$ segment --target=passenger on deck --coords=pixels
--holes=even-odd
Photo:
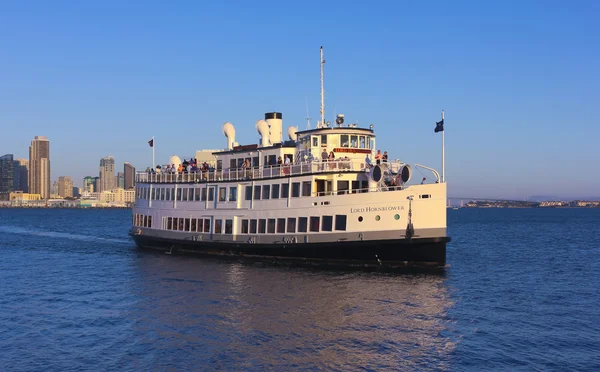
[[[381,155],[381,150],[377,150],[377,154],[375,156],[376,164],[380,164],[383,157],[382,153]]]
[[[386,163],[388,162],[388,155],[387,151],[384,151],[383,158],[382,156],[382,161]]]

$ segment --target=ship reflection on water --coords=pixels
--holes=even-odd
[[[449,337],[447,311],[452,305],[444,274],[402,274],[355,273],[271,267],[179,257],[142,255],[137,263],[137,274],[132,283],[133,294],[139,301],[130,315],[136,344],[140,346],[142,359],[134,362],[141,367],[201,369],[205,368],[240,369],[347,369],[351,367],[406,369],[423,368],[443,369],[447,367],[455,344]]]

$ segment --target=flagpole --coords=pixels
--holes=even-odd
[[[154,139],[154,135],[152,138],[152,168],[156,167],[155,166],[155,152]]]
[[[442,183],[445,183],[445,141],[444,143],[445,130],[442,130],[442,179]],[[442,125],[444,125],[444,113],[443,109],[441,114],[442,120]]]

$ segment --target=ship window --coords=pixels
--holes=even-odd
[[[143,227],[147,227],[147,216],[144,216],[143,223]]]
[[[289,196],[289,184],[285,183],[287,184],[281,184],[281,198],[288,198]]]
[[[230,187],[229,192],[229,201],[233,201],[233,202],[237,201],[237,187],[233,186],[235,187]]]
[[[254,194],[253,199],[256,200],[260,200],[261,192],[261,186],[259,185],[255,185],[254,188]]]
[[[314,147],[318,147],[319,143],[319,140],[317,136],[312,136],[312,146]]]
[[[429,194],[422,194],[424,195],[420,195],[421,200],[422,199],[426,199],[431,197],[431,195]]]
[[[240,169],[241,169],[244,163],[244,159],[243,158],[239,158],[238,160],[237,158],[237,168]]]
[[[347,135],[341,135],[341,147],[349,147],[349,136]]]
[[[188,199],[188,193],[189,189],[187,188],[186,188],[182,190],[182,199],[180,200],[184,201],[187,201]]]
[[[154,188],[152,188],[151,193],[151,198],[152,200],[156,200],[156,189]]]
[[[322,219],[322,231],[332,231],[333,227],[333,216],[323,216]]]
[[[306,217],[299,217],[298,220],[298,232],[307,232],[308,222],[308,218]]]
[[[368,181],[361,181],[361,193],[365,193],[369,192],[369,188]]]
[[[394,218],[395,220],[399,220],[400,219],[400,215],[399,214],[395,214]]]
[[[349,191],[349,181],[338,181],[337,184],[337,190],[338,195],[343,195],[348,193]]]
[[[356,148],[358,148],[358,136],[354,135],[352,135],[351,138],[351,147]]]
[[[251,200],[252,198],[252,186],[246,186],[245,189],[245,200]]]
[[[378,215],[376,215],[375,218],[376,221],[380,221],[381,217]]]
[[[230,169],[232,169],[236,168],[236,159],[230,159]]]
[[[367,147],[371,149],[375,148],[375,142],[373,138],[370,138],[370,141],[368,142],[367,143],[369,147]]]
[[[249,230],[249,220],[245,219],[242,220],[241,233],[244,234],[248,234]]]
[[[207,199],[207,190],[206,188],[202,188],[201,195],[201,201],[206,201]]]
[[[172,228],[172,217],[168,217],[167,220],[167,230],[171,230]]]
[[[250,219],[250,233],[252,234],[256,234],[257,232],[257,221],[256,219],[252,219],[251,221]]]
[[[366,148],[366,145],[365,136],[360,136],[360,148]]]
[[[252,167],[259,167],[259,157],[257,156],[258,157],[253,157],[252,160]]]
[[[222,170],[223,166],[222,165],[222,160],[217,160],[216,165],[216,170]]]
[[[285,225],[286,219],[284,218],[278,218],[277,221],[277,233],[281,234],[285,233]]]
[[[362,222],[363,221],[363,217],[361,216],[359,216],[358,219],[359,222]]]
[[[160,188],[160,200],[164,201],[165,199],[165,190],[164,188]]]
[[[302,196],[311,196],[311,182],[309,181],[306,181],[302,182]]]
[[[215,187],[209,187],[208,192],[208,201],[213,201],[214,199]]]
[[[194,199],[194,190],[196,189],[192,188],[189,188],[189,195],[188,199],[189,201],[193,201]]]
[[[267,233],[275,233],[275,224],[276,220],[274,219],[268,219],[267,229]]]
[[[191,219],[190,226],[190,231],[195,232],[196,230],[196,226],[197,220],[195,219]]]
[[[262,234],[266,233],[266,219],[260,219],[259,222],[259,226],[258,224],[259,230],[258,228],[258,233]]]
[[[271,166],[276,166],[277,164],[277,160],[276,155],[269,155],[268,158],[268,165]]]
[[[226,201],[226,191],[227,191],[226,187],[220,187],[219,190],[219,201],[222,202]]]
[[[178,231],[184,231],[185,226],[185,222],[184,220],[186,219],[182,218],[178,218]]]
[[[335,218],[335,230],[342,231],[346,231],[347,217],[346,215],[336,215]]]
[[[204,231],[205,233],[209,233],[211,228],[211,220],[209,219],[204,219]]]
[[[232,234],[233,220],[229,219],[225,220],[225,234]]]
[[[197,232],[202,232],[203,230],[203,225],[204,219],[198,219],[197,222]]]
[[[294,183],[292,183],[292,197],[299,197],[300,195],[300,183],[296,182]]]
[[[360,188],[360,181],[352,181],[352,193],[354,194],[358,192]]]
[[[215,220],[214,233],[217,234],[221,234],[222,232],[222,221],[221,219],[217,219]]]
[[[275,184],[273,185],[272,186],[272,192],[271,197],[272,199],[276,199],[279,198],[280,186],[279,184]]]
[[[321,135],[321,147],[326,147],[327,145],[327,135]]]
[[[287,233],[295,233],[296,223],[296,218],[288,218],[287,221]]]
[[[185,227],[184,231],[190,231],[190,218],[185,218]]]
[[[310,219],[310,231],[313,232],[319,232],[319,227],[320,217],[316,216],[311,216]]]
[[[263,185],[262,188],[262,199],[269,199],[270,197],[270,185]]]
[[[182,200],[182,190],[183,189],[179,188],[177,190],[177,199],[175,199],[179,201]]]
[[[202,192],[201,190],[203,189],[200,188],[196,188],[195,195],[195,201],[200,201],[201,192]]]

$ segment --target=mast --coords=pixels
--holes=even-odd
[[[325,122],[324,119],[325,114],[324,111],[325,107],[324,106],[324,67],[325,61],[323,55],[323,48],[321,45],[320,50],[320,62],[321,84],[320,94],[321,98],[321,107],[320,109],[321,119],[319,127],[323,127]]]
[[[444,183],[445,181],[445,150],[444,135],[445,131],[442,131],[442,175],[441,182]],[[444,121],[444,113],[443,109],[441,114],[442,120],[442,124]]]

